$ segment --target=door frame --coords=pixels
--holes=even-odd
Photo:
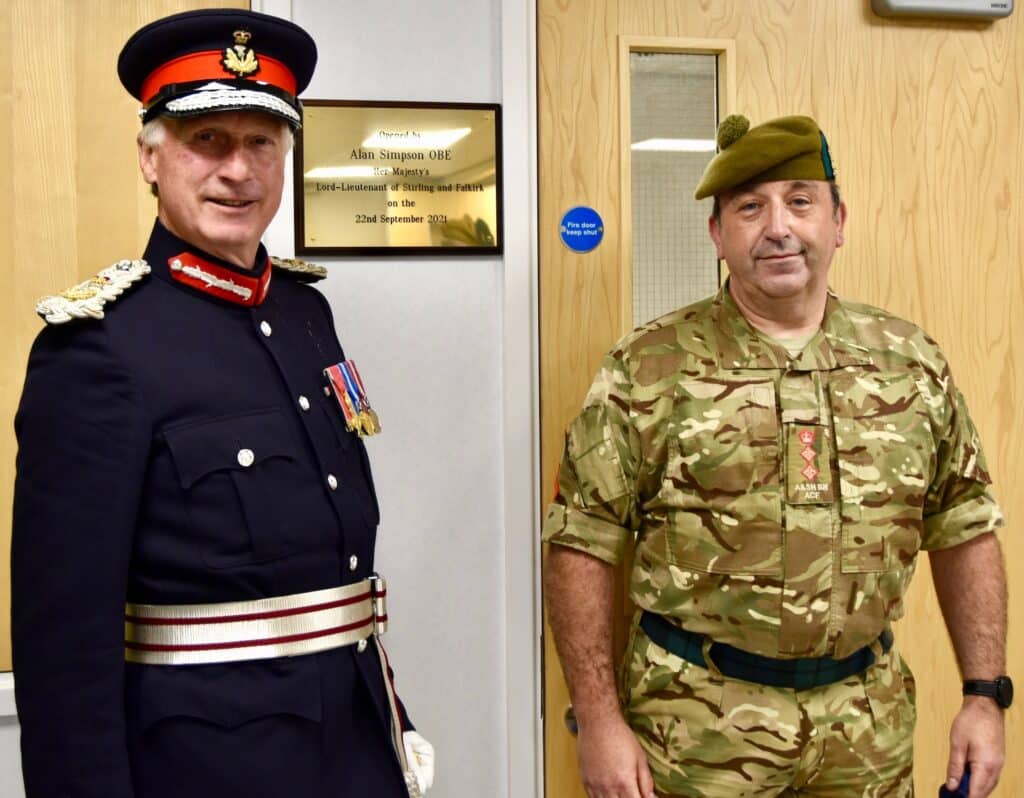
[[[503,112],[502,163],[520,165],[521,169],[507,169],[504,179],[503,359],[502,372],[504,557],[506,586],[505,636],[507,772],[504,779],[508,798],[542,798],[544,792],[541,570],[540,399],[538,230],[537,101],[537,4],[520,0],[501,0],[501,99]]]

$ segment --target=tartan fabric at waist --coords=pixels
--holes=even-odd
[[[385,581],[377,575],[354,584],[297,594],[244,601],[186,605],[161,605],[127,604],[125,614],[125,659],[129,662],[164,665],[185,665],[219,663],[308,654],[353,644],[385,631],[387,622]]]
[[[805,689],[834,683],[865,670],[875,662],[875,655],[869,645],[844,658],[823,657],[795,659],[778,659],[750,653],[723,643],[713,642],[709,651],[713,663],[724,676],[769,686]],[[707,668],[703,652],[705,636],[693,633],[676,626],[660,615],[643,610],[639,625],[653,642],[673,654],[696,665]],[[893,645],[893,633],[887,629],[878,638],[884,653]]]

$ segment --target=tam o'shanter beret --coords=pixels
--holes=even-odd
[[[140,114],[144,123],[158,115],[189,116],[220,111],[243,110],[263,111],[285,119],[294,127],[301,127],[301,104],[297,98],[310,82],[317,59],[316,43],[306,31],[289,21],[268,15],[236,9],[211,9],[186,12],[162,18],[141,28],[125,43],[118,60],[118,74],[124,87],[143,104]]]
[[[749,183],[782,180],[833,180],[835,175],[826,138],[814,120],[806,116],[789,116],[777,118],[751,129],[746,116],[730,115],[719,125],[716,138],[719,152],[708,165],[695,192],[695,198],[699,200]]]

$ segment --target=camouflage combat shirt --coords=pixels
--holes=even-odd
[[[544,540],[577,549],[615,565],[635,545],[629,592],[638,606],[669,617],[689,630],[770,657],[845,656],[874,640],[889,623],[903,615],[902,598],[912,576],[918,551],[951,547],[1002,525],[1002,515],[988,488],[990,481],[977,433],[939,346],[916,326],[877,309],[828,296],[823,326],[796,358],[753,331],[724,287],[717,295],[657,319],[625,337],[604,359],[579,416],[569,426],[556,494],[544,523]]]

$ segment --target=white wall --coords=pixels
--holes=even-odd
[[[506,254],[487,257],[309,258],[328,267],[329,277],[318,285],[330,300],[345,354],[357,361],[385,432],[368,442],[382,513],[377,552],[377,568],[388,578],[391,625],[385,641],[397,673],[397,686],[419,730],[437,746],[438,775],[430,798],[539,795],[538,620],[536,577],[535,282],[533,146],[533,11],[515,0],[447,0],[443,4],[396,0],[386,5],[326,0],[263,0],[262,10],[290,18],[314,34],[320,61],[305,98],[503,103]],[[286,200],[266,239],[272,253],[290,255],[294,247],[290,184]]]
[[[20,763],[19,730],[16,717],[13,693],[13,679],[10,673],[2,673],[0,677],[0,798],[23,798],[24,792]]]
[[[535,26],[533,5],[516,0],[446,0],[442,3],[395,0],[385,5],[347,0],[254,0],[252,8],[292,19],[314,34],[321,55],[315,79],[305,94],[309,98],[487,102],[503,104],[505,191],[505,252],[504,257],[320,259],[331,275],[320,285],[332,303],[342,346],[358,364],[385,431],[368,442],[382,511],[376,564],[389,581],[391,628],[385,637],[401,694],[417,727],[437,747],[438,773],[430,798],[529,798],[540,795],[539,644],[536,442],[537,422],[534,53]],[[23,798],[9,676],[0,677],[0,797]],[[290,180],[282,207],[265,238],[273,255],[289,256],[294,250]]]

